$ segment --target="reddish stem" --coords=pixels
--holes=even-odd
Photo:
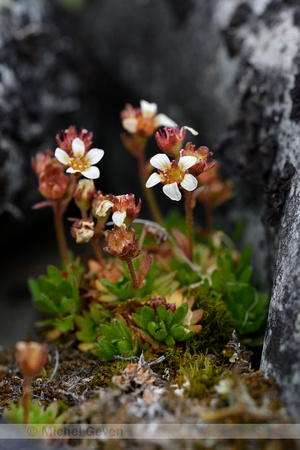
[[[104,260],[103,258],[101,249],[99,243],[98,237],[99,236],[95,235],[91,238],[91,244],[92,244],[95,255],[98,261],[101,266],[104,266]]]
[[[128,267],[131,277],[133,284],[134,289],[138,290],[139,288],[139,287],[136,274],[132,260],[130,257],[125,258],[123,257]]]
[[[144,158],[144,153],[140,153],[138,157],[137,157],[142,187],[150,209],[152,215],[155,221],[162,226],[163,226],[164,222],[162,215],[159,208],[152,190],[148,188],[144,187],[147,181],[148,173],[146,169],[146,166]]]
[[[188,246],[188,256],[191,262],[193,262],[193,245],[194,247],[193,240],[193,216],[192,211],[193,213],[192,199],[192,195],[190,191],[184,190],[185,194],[185,199],[186,217],[187,231],[189,248]]]
[[[64,230],[62,217],[65,210],[65,208],[60,201],[54,201],[53,204],[54,215],[56,232],[58,244],[61,256],[61,257],[68,266],[70,263],[69,257],[68,255],[66,242]]]
[[[30,415],[31,393],[31,379],[27,377],[25,377],[23,381],[23,396],[22,403],[24,411],[24,424],[28,424],[29,423]]]

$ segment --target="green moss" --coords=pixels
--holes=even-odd
[[[178,383],[180,387],[184,387],[186,395],[192,398],[203,398],[207,396],[212,388],[219,382],[221,376],[224,371],[225,367],[224,363],[219,364],[215,356],[202,354],[196,355],[187,351],[181,358],[180,366],[179,370]]]
[[[187,290],[187,295],[189,299],[193,295],[195,299],[194,309],[204,309],[204,315],[201,321],[202,328],[201,332],[193,337],[192,341],[194,342],[188,344],[193,346],[196,354],[203,353],[221,354],[221,353],[225,346],[231,339],[234,328],[234,324],[230,318],[225,303],[220,299],[216,299],[204,290],[205,289],[201,286]]]

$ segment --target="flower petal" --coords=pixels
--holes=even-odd
[[[54,154],[58,161],[65,165],[69,164],[70,159],[69,155],[65,151],[60,148],[56,148],[55,153],[56,154]]]
[[[91,179],[96,179],[100,177],[100,170],[95,166],[91,166],[81,172],[84,177]]]
[[[175,183],[163,185],[163,192],[171,199],[175,201],[177,201],[181,200],[181,196],[182,197],[177,184],[175,181]]]
[[[160,113],[154,119],[154,126],[158,128],[159,127],[163,126],[170,127],[175,127],[176,125],[176,123],[171,119],[164,114]]]
[[[111,201],[107,200],[105,200],[101,202],[96,211],[96,215],[100,217],[105,216],[109,210],[109,209],[113,207],[114,205]]]
[[[183,156],[179,158],[178,164],[179,168],[183,171],[185,171],[197,163],[197,158],[193,156]]]
[[[154,174],[151,174],[146,183],[146,188],[149,188],[154,186],[163,181],[165,179],[162,176],[157,173],[152,173]]]
[[[171,166],[171,164],[169,159],[166,154],[162,153],[159,153],[152,157],[150,160],[151,165],[156,168],[163,171],[170,168]]]
[[[101,149],[93,148],[86,154],[85,159],[87,161],[92,165],[96,164],[97,163],[102,159],[104,155],[104,151]]]
[[[157,104],[155,103],[150,103],[144,100],[141,100],[140,103],[142,115],[145,118],[149,118],[154,117],[157,111]]]
[[[182,182],[180,183],[182,188],[183,188],[188,191],[192,191],[197,188],[198,182],[196,178],[192,175],[190,174],[186,174]]]
[[[123,224],[126,217],[126,211],[122,212],[117,211],[113,213],[112,218],[112,219],[115,224],[116,225],[120,227]]]
[[[82,157],[85,153],[85,147],[84,143],[81,139],[77,138],[75,138],[72,143],[72,147],[73,155],[76,157]]]
[[[76,170],[71,167],[69,167],[66,171],[66,173],[73,173],[80,172],[80,170]]]
[[[198,135],[199,133],[194,129],[190,127],[186,126],[182,127],[189,131],[194,135]]]
[[[124,129],[128,131],[130,133],[136,133],[137,129],[138,121],[137,119],[133,117],[129,117],[122,120],[122,124]]]

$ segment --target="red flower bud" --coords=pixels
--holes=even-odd
[[[70,155],[72,154],[72,143],[76,137],[82,140],[85,146],[86,152],[91,148],[92,142],[93,133],[83,128],[82,127],[78,133],[77,130],[75,126],[71,126],[63,131],[62,132],[62,140],[59,136],[59,134],[56,135],[56,139],[57,143],[61,149],[65,151]]]
[[[38,374],[47,362],[48,354],[48,347],[46,343],[41,344],[37,342],[30,342],[20,341],[16,343],[16,359],[21,371],[24,376],[31,378]]]
[[[133,228],[127,229],[125,225],[119,227],[114,227],[113,231],[108,231],[105,233],[105,237],[107,245],[104,249],[106,252],[125,260],[129,258],[134,258],[138,256],[142,251],[138,248],[138,239],[135,231]]]

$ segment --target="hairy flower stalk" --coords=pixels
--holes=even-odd
[[[136,157],[143,190],[152,215],[155,221],[161,225],[163,225],[164,221],[153,192],[145,188],[145,184],[149,175],[149,166],[145,158],[145,148],[150,136],[153,136],[159,127],[164,126],[174,126],[176,123],[164,114],[157,113],[157,105],[154,103],[149,103],[142,99],[140,103],[140,108],[135,108],[131,105],[127,104],[121,114],[121,118],[122,124],[127,133],[122,133],[121,138],[126,149]]]
[[[66,241],[63,223],[63,215],[65,211],[65,208],[60,201],[57,201],[52,203],[52,205],[54,213],[54,218],[56,234],[59,249],[62,260],[68,265],[70,264],[70,260],[68,254]]]
[[[31,393],[31,386],[32,380],[41,370],[44,366],[47,360],[48,356],[48,348],[47,344],[42,344],[35,342],[30,342],[20,341],[16,343],[16,359],[24,378],[23,381],[23,395],[22,404],[24,412],[24,423],[27,424],[29,423],[30,416]]]
[[[140,255],[141,251],[138,245],[138,239],[135,230],[132,228],[127,228],[125,224],[123,224],[119,227],[115,226],[113,230],[105,232],[105,237],[107,245],[104,249],[106,252],[118,257],[122,260],[125,261],[128,267],[133,284],[134,289],[139,289],[139,285],[136,273],[133,264],[132,259]]]
[[[34,209],[38,209],[47,206],[52,206],[54,213],[54,219],[58,245],[61,257],[66,264],[70,264],[67,249],[62,217],[71,200],[74,187],[74,179],[72,176],[68,177],[64,172],[64,168],[53,155],[53,153],[49,149],[46,154],[38,153],[35,159],[32,159],[32,166],[38,177],[39,183],[39,192],[48,200],[34,205]]]
[[[192,195],[190,191],[184,190],[185,194],[185,198],[186,220],[187,227],[188,243],[188,258],[189,258],[192,263],[193,261],[193,249],[194,245],[193,230],[193,206]]]
[[[143,190],[145,196],[154,221],[158,223],[159,225],[163,226],[164,222],[164,220],[161,212],[153,192],[145,187],[145,184],[149,175],[147,167],[144,156],[144,150],[143,153],[137,157],[138,166],[139,170],[140,177]]]

